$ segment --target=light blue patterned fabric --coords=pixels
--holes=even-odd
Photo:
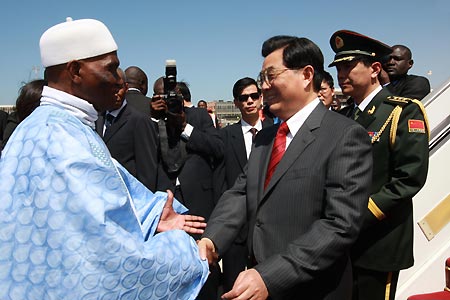
[[[195,299],[208,274],[207,262],[200,259],[195,241],[183,231],[177,230],[154,234],[167,194],[159,192],[154,194],[148,190],[115,161],[111,157],[106,147],[94,130],[60,107],[50,105],[39,107],[24,121],[15,130],[2,154],[0,161],[0,299],[40,300],[45,299],[85,299]],[[187,210],[175,200],[175,211],[182,212]]]

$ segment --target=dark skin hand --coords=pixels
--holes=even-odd
[[[160,119],[164,117],[166,113],[167,109],[167,106],[165,101],[161,95],[154,95],[152,98],[151,104],[150,107],[151,113],[151,117],[155,118],[156,119]]]
[[[185,128],[187,123],[186,122],[186,118],[184,112],[178,114],[172,113],[168,111],[166,102],[162,95],[153,95],[151,103],[151,116],[156,119],[161,119],[167,116],[167,121],[169,126],[174,132],[177,135],[181,134]]]
[[[185,113],[183,112],[180,114],[170,113],[172,112],[167,112],[166,114],[167,118],[167,121],[170,127],[178,130],[180,135],[181,133],[185,129],[187,122],[186,124],[186,120]]]
[[[167,190],[167,200],[164,206],[157,228],[157,232],[162,232],[166,231],[179,229],[191,234],[202,234],[206,225],[205,220],[202,216],[186,215],[182,215],[175,212],[173,208],[173,193],[169,190]]]

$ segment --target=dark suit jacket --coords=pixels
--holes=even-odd
[[[180,182],[180,186],[183,196],[183,203],[189,210],[189,214],[198,215],[208,218],[215,204],[213,194],[213,170],[223,156],[223,143],[220,138],[219,131],[215,129],[211,118],[205,109],[193,108],[185,108],[186,121],[194,128],[188,142],[180,138],[179,141],[186,150],[186,157],[183,165],[180,171],[174,174],[167,174],[167,169],[163,162],[160,163],[160,172],[158,180],[158,189],[163,190],[170,189],[175,192],[176,177]]]
[[[7,142],[17,126],[20,123],[16,111],[13,111],[8,115],[7,120],[5,126],[3,130],[3,135],[2,144],[3,148],[4,148]]]
[[[143,184],[152,191],[156,191],[156,187],[158,164],[158,141],[157,134],[154,122],[149,117],[139,112],[127,104],[120,112],[115,120],[105,133],[103,139],[109,150],[112,156]],[[97,131],[102,137],[103,125],[103,119],[100,117],[96,123]]]
[[[398,80],[392,82],[385,87],[394,95],[409,98],[422,100],[427,94],[429,94],[431,89],[430,84],[427,78],[421,76],[411,75],[406,75]]]
[[[9,114],[6,112],[2,110],[0,110],[0,146],[1,146],[3,138],[3,136],[7,121],[8,117]]]
[[[428,137],[426,127],[421,133],[408,124],[410,120],[424,121],[424,117],[418,105],[412,102],[396,101],[387,98],[393,95],[384,87],[371,101],[364,111],[360,113],[357,122],[363,126],[371,136],[379,132],[395,107],[400,106],[402,111],[397,125],[395,143],[390,143],[391,121],[382,133],[379,140],[372,144],[374,165],[373,170],[373,179],[370,190],[370,205],[365,218],[364,227],[352,251],[352,258],[356,266],[367,269],[386,272],[399,270],[413,266],[413,219],[412,198],[422,187],[426,181],[428,166]],[[378,209],[373,209],[374,205]]]
[[[220,130],[221,136],[224,143],[224,159],[215,172],[214,182],[217,187],[218,194],[217,199],[228,189],[231,188],[239,175],[244,172],[245,167],[247,164],[247,156],[241,121],[239,121]],[[222,257],[222,266],[223,274],[222,274],[224,289],[231,289],[239,273],[245,270],[248,261],[246,245],[248,229],[248,226],[244,226],[241,230],[239,236],[235,239],[234,244]],[[263,128],[273,125],[270,119],[267,119],[261,123]]]
[[[222,183],[222,193],[226,190],[232,187],[239,174],[243,173],[245,167],[247,163],[247,157],[245,145],[244,138],[242,131],[241,121],[226,127],[221,130],[221,137],[224,143],[225,149],[224,151],[223,168],[225,172],[224,180],[220,180],[220,183]],[[262,123],[263,129],[274,124],[268,121],[263,121]]]
[[[148,97],[144,95],[140,92],[135,90],[128,90],[126,94],[127,103],[131,106],[132,106],[138,111],[145,114],[146,116],[150,116],[150,108],[151,98]]]
[[[249,224],[248,241],[249,252],[253,255],[258,263],[255,268],[263,278],[272,299],[300,299],[306,296],[309,299],[351,299],[351,276],[348,253],[358,234],[367,205],[372,168],[370,141],[364,129],[356,123],[326,109],[320,102],[296,134],[276,169],[266,190],[263,187],[274,139],[278,126],[273,126],[263,130],[258,134],[245,173],[239,176],[234,186],[222,196],[212,214],[204,235],[213,240],[220,254],[228,248],[235,238],[244,222]]]

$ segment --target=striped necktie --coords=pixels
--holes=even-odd
[[[268,168],[264,185],[264,189],[266,189],[275,170],[278,164],[283,156],[286,149],[286,137],[289,130],[286,122],[283,122],[279,127],[276,135],[272,150],[271,157]]]

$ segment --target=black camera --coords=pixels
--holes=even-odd
[[[177,85],[177,81],[176,76],[177,75],[176,62],[175,60],[166,60],[166,65],[164,81],[164,97],[169,112],[176,114],[182,114],[184,105],[182,96],[178,93],[176,89]]]

